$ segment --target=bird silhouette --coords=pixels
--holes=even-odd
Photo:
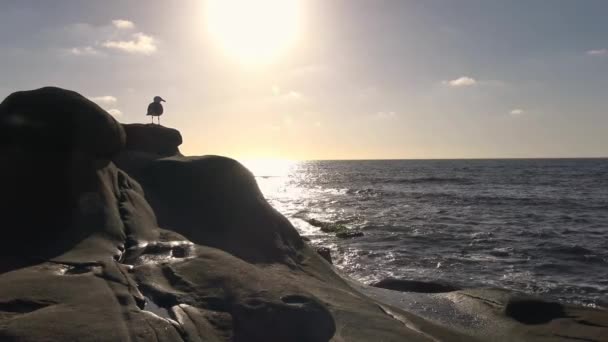
[[[163,106],[162,106],[161,102],[167,102],[159,96],[155,96],[152,103],[149,104],[147,111],[147,116],[151,116],[152,122],[153,125],[154,123],[153,117],[157,117],[158,123],[159,126],[160,124],[160,116],[163,114],[164,110]]]

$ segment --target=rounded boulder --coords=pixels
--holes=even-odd
[[[15,92],[7,97],[0,105],[0,138],[2,144],[17,146],[43,146],[48,149],[64,151],[80,150],[97,158],[109,158],[121,150],[125,144],[125,134],[120,124],[109,114],[96,104],[76,92],[55,87],[45,87],[39,89]]]

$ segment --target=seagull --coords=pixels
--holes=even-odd
[[[155,96],[152,103],[149,104],[146,115],[151,116],[153,125],[153,119],[155,116],[158,117],[158,125],[160,125],[160,117],[163,113],[164,110],[162,105],[161,102],[167,102],[159,96]]]

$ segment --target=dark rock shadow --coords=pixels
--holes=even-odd
[[[433,282],[409,280],[404,280],[391,278],[387,278],[371,285],[374,287],[397,291],[403,292],[426,293],[440,293],[451,292],[461,290],[459,287],[449,284],[437,282]]]
[[[545,324],[555,319],[564,318],[572,318],[566,315],[564,308],[561,304],[553,302],[549,302],[534,298],[515,297],[510,299],[509,299],[505,306],[505,315],[512,318],[521,323],[530,325]]]

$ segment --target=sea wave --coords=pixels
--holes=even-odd
[[[354,278],[369,281],[391,276],[414,280],[435,280],[444,279],[461,283],[464,287],[495,286],[533,293],[549,294],[560,300],[591,305],[602,305],[608,283],[608,189],[602,186],[608,178],[608,160],[504,161],[413,161],[309,162],[284,178],[258,179],[261,184],[275,185],[273,192],[263,192],[274,206],[289,217],[297,228],[315,244],[331,247],[335,265]],[[357,228],[366,234],[362,237],[342,241],[330,232],[323,232],[318,226]],[[310,223],[311,218],[318,220],[317,227]]]
[[[451,184],[470,185],[476,183],[476,180],[471,178],[449,177],[413,177],[411,178],[376,178],[371,180],[372,183],[391,184]]]

